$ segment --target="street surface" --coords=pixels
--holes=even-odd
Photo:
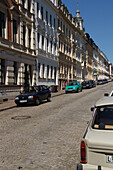
[[[113,82],[104,85],[98,86],[95,88],[84,90],[78,93],[66,94],[52,98],[52,102],[43,102],[41,105],[37,106],[17,107],[6,111],[0,112],[0,170],[16,170],[20,169],[25,170],[76,170],[76,165],[79,161],[79,154],[80,142],[85,130],[87,126],[87,122],[91,119],[92,114],[90,110],[91,106],[93,106],[94,102],[100,98],[104,97],[104,93],[113,90]]]

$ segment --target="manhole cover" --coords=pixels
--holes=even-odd
[[[22,120],[31,118],[31,116],[15,116],[10,119],[18,120]]]

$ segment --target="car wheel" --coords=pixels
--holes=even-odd
[[[81,91],[82,93],[82,89],[81,87]]]
[[[36,105],[39,105],[40,103],[39,99],[37,98],[35,102]]]
[[[50,102],[51,102],[51,97],[47,97],[47,101]]]
[[[78,88],[76,92],[78,93],[79,92]]]

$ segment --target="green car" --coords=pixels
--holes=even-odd
[[[68,85],[66,85],[65,92],[65,93],[72,92],[77,92],[82,91],[82,86],[80,82],[76,81],[72,81],[71,83],[70,81]]]

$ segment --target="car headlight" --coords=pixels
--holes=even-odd
[[[28,99],[33,99],[35,97],[33,96],[28,96]]]
[[[76,89],[76,87],[72,88],[75,89]]]
[[[15,97],[15,100],[19,100],[19,97]]]

